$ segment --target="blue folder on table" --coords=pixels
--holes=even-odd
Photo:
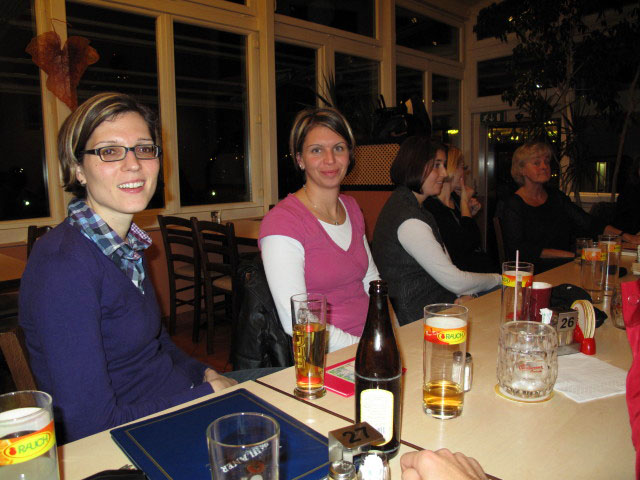
[[[319,434],[291,416],[244,389],[239,390],[160,416],[111,430],[112,438],[139,469],[143,470],[150,480],[212,480],[206,438],[206,430],[210,423],[220,416],[240,412],[257,412],[272,416],[280,424],[280,465],[279,476],[281,480],[318,480],[328,475],[328,448],[327,437]]]

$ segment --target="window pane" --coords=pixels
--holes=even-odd
[[[302,175],[295,170],[292,159],[289,154],[288,141],[292,123],[297,112],[308,106],[316,106],[316,100],[315,87],[317,83],[316,78],[316,53],[314,49],[276,42],[275,47],[277,130],[278,180],[279,198],[284,198],[287,194],[298,190],[302,184]]]
[[[396,44],[449,59],[459,61],[459,29],[455,27],[420,14],[400,7],[396,7]]]
[[[461,137],[460,132],[460,80],[432,74],[432,106],[433,128],[434,134],[442,137],[443,141],[460,147],[460,141]]]
[[[277,0],[276,5],[276,13],[311,22],[371,37],[374,37],[375,5],[375,0]]]
[[[496,95],[501,95],[507,89],[513,85],[514,78],[509,65],[511,57],[509,56],[477,62],[478,97],[482,97]]]
[[[158,113],[158,98],[155,29],[155,19],[122,11],[91,6],[73,2],[67,2],[66,7],[68,27],[68,35],[84,36],[90,40],[90,44],[100,55],[98,62],[89,66],[83,76],[78,87],[78,104],[98,93],[108,91],[124,92],[131,95]],[[159,182],[156,192],[147,208],[162,208],[164,204],[163,185]]]
[[[47,189],[40,85],[39,70],[25,51],[25,47],[35,35],[35,25],[30,2],[14,2],[3,6],[0,16],[0,112],[0,141],[3,146],[3,153],[0,165],[0,221],[50,216]]]
[[[400,66],[396,66],[396,99],[398,104],[405,102],[413,96],[416,96],[420,99],[424,99],[424,89],[423,72],[422,71]]]
[[[336,96],[334,104],[345,116],[351,125],[357,144],[366,144],[372,141],[371,135],[373,131],[375,119],[375,110],[378,106],[379,84],[379,63],[373,60],[339,53],[335,53],[335,86]]]
[[[183,206],[250,201],[247,123],[246,36],[174,22],[174,28],[176,93],[177,109],[179,156],[180,201]]]

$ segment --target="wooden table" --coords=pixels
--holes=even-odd
[[[397,329],[406,373],[404,387],[402,441],[420,448],[436,449],[445,447],[476,458],[487,472],[503,479],[539,479],[543,478],[618,479],[634,477],[635,453],[632,442],[625,396],[620,395],[581,404],[574,402],[558,392],[547,402],[536,404],[517,403],[498,397],[493,389],[497,383],[496,370],[501,291],[497,291],[466,303],[470,310],[468,349],[473,356],[474,370],[473,387],[465,396],[463,415],[456,419],[440,421],[428,416],[422,411],[422,323],[415,322]],[[626,370],[630,367],[632,358],[625,331],[614,328],[608,319],[596,332],[597,358]],[[557,285],[563,283],[580,284],[580,266],[574,262],[539,275],[535,279]],[[330,393],[313,403],[352,420],[355,416],[355,400]],[[286,393],[292,391],[294,374],[291,368],[263,378],[257,381]],[[328,355],[328,366],[353,357],[356,349],[355,345]],[[631,274],[622,281],[634,279]],[[631,262],[622,259],[623,266]]]
[[[0,291],[19,288],[20,280],[26,266],[26,262],[17,258],[4,254],[0,254]]]
[[[488,473],[504,479],[577,478],[585,479],[620,478],[633,478],[635,457],[624,395],[578,404],[558,392],[547,402],[539,404],[525,404],[508,401],[495,395],[498,327],[500,303],[500,291],[469,302],[470,314],[469,350],[474,356],[474,377],[472,390],[466,394],[463,415],[457,419],[441,421],[427,416],[422,411],[421,389],[422,383],[422,322],[415,322],[398,329],[398,336],[407,372],[404,385],[402,439],[401,454],[414,448],[448,448],[477,458]],[[292,396],[294,374],[292,367],[255,381],[240,385],[299,419],[322,434],[346,425],[354,418],[354,398],[344,398],[330,392],[323,398],[310,402],[300,401]],[[109,432],[105,431],[59,448],[62,480],[77,480],[104,469],[117,468],[130,462],[110,438]],[[625,332],[614,328],[609,320],[596,331],[597,358],[627,370],[631,363],[631,354]],[[579,265],[571,263],[540,275],[535,278],[555,284],[568,283],[579,284]],[[353,357],[356,347],[352,346],[329,355],[327,365]],[[400,480],[399,455],[391,461],[392,480]],[[623,258],[622,264],[629,267],[631,260]]]
[[[229,220],[234,224],[234,228],[236,239],[238,244],[257,247],[257,241],[259,237],[259,231],[262,218],[257,219],[247,219]]]

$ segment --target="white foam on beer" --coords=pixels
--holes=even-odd
[[[43,410],[38,407],[26,407],[24,408],[19,408],[6,411],[0,413],[0,421],[15,420],[26,416],[31,414]]]
[[[455,317],[437,316],[427,318],[426,325],[431,327],[444,329],[463,328],[468,323],[463,319]]]

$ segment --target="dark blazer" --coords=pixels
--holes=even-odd
[[[242,261],[239,266],[238,273],[243,290],[240,310],[237,322],[234,329],[234,338],[231,356],[234,370],[253,369],[271,367],[283,367],[293,365],[292,340],[290,336],[285,333],[280,322],[266,278],[260,257],[258,253],[254,258]]]

